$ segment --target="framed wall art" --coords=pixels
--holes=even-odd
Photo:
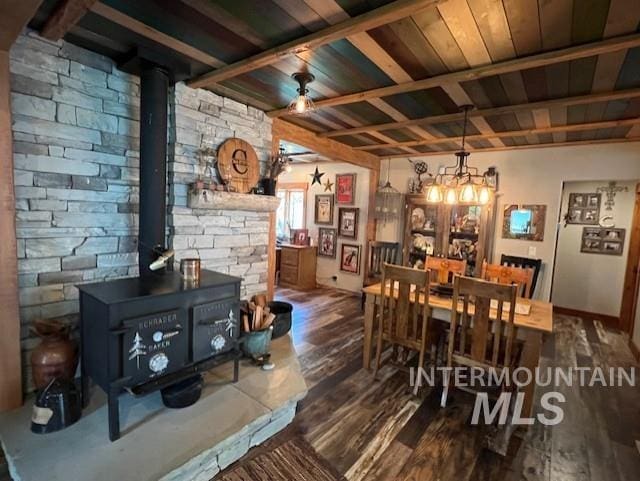
[[[601,194],[599,193],[571,193],[569,196],[569,203],[567,216],[566,220],[568,224],[574,224],[597,225],[599,221]]]
[[[293,245],[298,245],[303,246],[308,245],[309,240],[308,231],[307,229],[291,229],[291,241]]]
[[[582,234],[581,251],[583,253],[614,255],[621,256],[624,248],[625,229],[617,228],[589,227],[585,227]]]
[[[314,220],[315,224],[324,225],[333,225],[334,199],[334,194],[324,194],[322,195],[315,195],[315,203]]]
[[[546,216],[546,205],[519,205],[514,204],[505,206],[503,222],[502,237],[506,239],[517,239],[533,241],[543,241]]]
[[[353,205],[355,202],[356,174],[352,173],[353,174],[336,174],[336,203],[344,205]]]
[[[323,228],[319,228],[318,245],[318,256],[336,258],[337,250],[337,229],[333,228]]]
[[[354,274],[360,274],[360,245],[350,244],[341,244],[340,270],[342,271]]]
[[[343,237],[347,237],[353,239],[357,239],[358,223],[358,216],[359,208],[339,208],[338,231],[339,235]]]

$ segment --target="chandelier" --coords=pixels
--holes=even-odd
[[[448,166],[434,177],[433,183],[428,186],[426,194],[427,201],[431,203],[442,203],[452,205],[459,204],[475,204],[486,205],[491,201],[494,189],[488,180],[495,175],[495,169],[490,169],[480,175],[477,168],[468,166],[468,158],[470,153],[465,150],[465,140],[468,117],[468,113],[473,107],[468,105],[462,107],[464,114],[464,119],[461,149],[455,155],[457,160],[455,166]]]
[[[304,115],[315,110],[315,106],[311,98],[308,93],[307,85],[315,79],[313,74],[306,72],[298,72],[291,75],[293,79],[298,82],[299,86],[297,90],[298,94],[293,98],[288,107],[288,113],[296,115]]]

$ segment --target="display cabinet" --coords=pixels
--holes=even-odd
[[[406,195],[404,226],[403,265],[420,268],[424,267],[424,259],[428,255],[467,260],[467,275],[476,275],[483,258],[491,262],[495,225],[495,201],[483,206],[460,204],[456,205],[432,204],[427,202],[424,194]]]

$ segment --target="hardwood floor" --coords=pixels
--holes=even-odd
[[[291,440],[302,437],[338,479],[376,481],[543,481],[628,481],[640,479],[640,453],[636,444],[640,439],[640,388],[566,387],[558,389],[567,397],[564,422],[551,428],[537,423],[512,440],[507,456],[501,456],[483,447],[484,428],[468,424],[474,397],[459,391],[452,392],[446,410],[439,407],[438,389],[426,390],[418,399],[411,394],[406,373],[391,366],[381,368],[378,380],[373,380],[372,373],[361,368],[363,322],[360,296],[323,288],[307,292],[279,289],[276,297],[294,304],[293,337],[310,393],[301,403],[295,420],[286,430],[250,452],[216,479],[237,466],[254,467],[256,458],[268,450],[274,450]],[[545,340],[541,367],[637,367],[624,336],[603,327],[601,323],[568,316],[557,316],[555,334]],[[0,449],[0,481],[9,479]],[[537,398],[543,394],[544,389],[538,389]]]
[[[360,297],[324,288],[305,292],[279,289],[276,297],[294,304],[293,337],[309,390],[292,425],[258,450],[269,449],[297,436],[302,436],[325,461],[348,480],[386,481],[475,480],[625,481],[639,479],[640,457],[635,442],[640,439],[640,392],[638,387],[563,387],[559,389],[566,397],[564,422],[551,428],[537,423],[515,437],[506,456],[501,456],[483,447],[485,428],[468,424],[473,402],[473,396],[457,390],[451,395],[446,410],[439,407],[438,389],[426,390],[418,399],[410,394],[407,373],[386,365],[375,382],[370,372],[360,368],[363,336]],[[628,367],[636,365],[623,335],[604,328],[601,323],[568,316],[556,316],[556,334],[546,339],[540,364],[544,367]],[[544,390],[538,388],[536,406],[539,411],[538,401]],[[256,455],[250,452],[239,464]]]

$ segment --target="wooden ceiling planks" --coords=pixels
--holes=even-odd
[[[450,115],[457,105],[472,103],[487,113],[473,115],[469,130],[483,136],[472,140],[476,148],[581,140],[604,139],[636,132],[635,126],[602,127],[595,133],[584,128],[569,131],[545,128],[629,118],[640,102],[616,96],[616,100],[596,102],[545,102],[549,100],[639,87],[640,37],[619,38],[639,31],[640,3],[621,0],[449,0],[432,7],[397,15],[391,5],[427,4],[416,0],[264,0],[259,10],[251,0],[142,0],[130,3],[124,0],[103,0],[70,32],[69,38],[84,37],[85,45],[110,42],[112,51],[137,45],[142,40],[171,51],[171,55],[187,57],[194,72],[201,72],[208,66],[224,70],[235,63],[310,36],[318,47],[274,57],[275,61],[213,85],[210,89],[263,109],[272,110],[287,104],[297,88],[289,74],[306,69],[317,76],[309,88],[320,109],[317,114],[297,122],[325,136],[338,136],[341,141],[366,146],[376,142],[380,145],[451,137],[460,122]],[[344,30],[345,38],[318,40],[326,31],[363,14],[385,5],[392,21],[373,23],[368,30]],[[392,148],[408,154],[446,148],[450,141]],[[95,28],[96,14],[119,27]],[[285,113],[278,109],[269,114],[276,117]],[[504,131],[521,132],[508,138]],[[123,28],[132,33],[120,36]],[[568,47],[565,51],[547,51]]]

